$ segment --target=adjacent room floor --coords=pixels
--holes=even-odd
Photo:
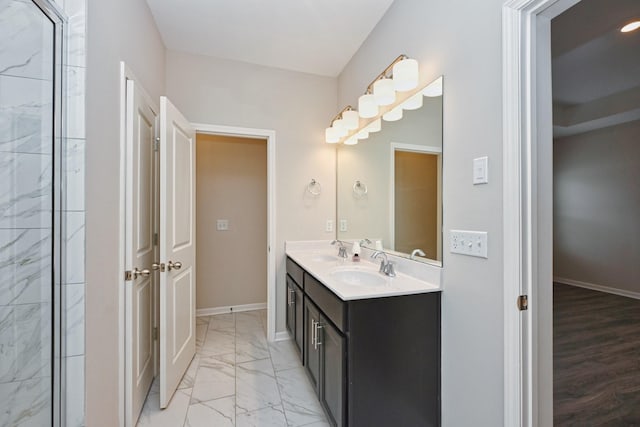
[[[555,283],[554,291],[554,426],[640,426],[640,300]]]
[[[312,388],[293,345],[289,340],[270,344],[266,341],[266,310],[262,310],[197,318],[197,344],[196,356],[167,409],[160,411],[157,383],[153,384],[138,423],[138,427],[219,426],[291,427],[306,426],[323,427],[328,426],[324,413]]]

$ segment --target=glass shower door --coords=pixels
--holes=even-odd
[[[60,383],[59,353],[60,273],[59,269],[60,227],[59,188],[61,117],[60,110],[61,30],[59,17],[44,2],[27,0],[0,0],[0,426],[57,426]]]

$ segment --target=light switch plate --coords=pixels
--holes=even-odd
[[[473,184],[475,185],[488,183],[488,157],[483,157],[474,159],[473,164]]]
[[[339,222],[339,230],[340,232],[344,232],[348,231],[347,220],[345,219],[341,219]]]
[[[218,219],[216,222],[216,230],[219,231],[227,231],[229,228],[229,221],[225,219]]]
[[[454,253],[483,258],[488,258],[488,232],[456,230],[451,230],[450,235],[451,239],[450,244],[450,252]]]

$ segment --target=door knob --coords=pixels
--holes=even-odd
[[[133,280],[135,280],[139,277],[141,276],[145,277],[149,277],[151,273],[152,272],[148,269],[139,270],[136,266],[132,272],[132,276]]]
[[[153,263],[152,266],[152,270],[159,270],[160,272],[164,272],[165,270],[165,264],[163,263]]]
[[[174,269],[176,270],[180,270],[182,267],[182,263],[178,261],[179,262],[175,262],[169,261],[167,264],[167,270],[170,271]]]

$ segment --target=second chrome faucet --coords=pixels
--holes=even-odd
[[[383,259],[381,260],[379,272],[384,274],[390,277],[396,277],[395,268],[395,263],[388,260],[386,253],[380,251],[376,251],[372,253],[371,258],[376,259],[382,256]]]

